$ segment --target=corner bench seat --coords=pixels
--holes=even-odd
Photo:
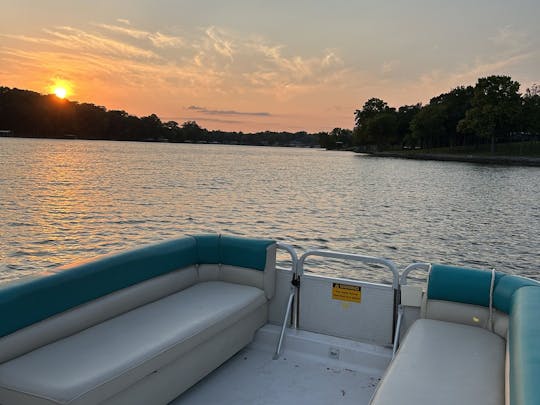
[[[0,405],[24,405],[167,404],[251,342],[256,330],[265,324],[268,318],[268,302],[274,296],[276,244],[273,240],[243,238],[218,235],[195,235],[62,267],[53,274],[0,287],[0,312],[4,315],[0,324]]]
[[[460,404],[491,405],[504,404],[505,352],[505,341],[499,336],[484,329],[460,324],[428,319],[419,319],[412,325],[395,358],[389,367],[371,403],[379,405],[417,405],[426,404],[449,405]]]
[[[372,400],[371,405],[399,404],[410,405],[445,404],[540,405],[540,283],[530,279],[497,272],[441,265],[431,265],[421,313],[422,318],[415,321],[407,333],[400,348],[379,385]]]
[[[123,387],[127,387],[197,346],[209,338],[251,314],[255,314],[250,322],[239,325],[250,337],[266,320],[266,299],[262,290],[249,286],[213,281],[198,284],[149,304],[145,305],[0,365],[0,391],[3,398],[10,398],[14,403],[27,404],[35,403],[46,404],[98,403]]]

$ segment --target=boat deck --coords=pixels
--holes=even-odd
[[[266,325],[258,331],[253,342],[208,376],[170,404],[176,405],[221,404],[324,404],[368,404],[372,394],[391,359],[391,349],[339,338],[298,330],[288,330],[281,355],[278,360],[272,360],[279,334],[279,327],[272,325]]]

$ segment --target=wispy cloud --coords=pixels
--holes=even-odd
[[[147,39],[155,46],[160,48],[169,47],[180,47],[185,45],[184,39],[178,36],[167,35],[160,32],[151,32],[124,26],[105,24],[96,24],[97,26],[112,32],[122,34],[135,39]]]
[[[474,84],[477,78],[495,74],[504,74],[508,69],[525,61],[533,56],[534,52],[529,52],[508,57],[504,57],[491,61],[477,61],[473,65],[467,66],[453,72],[447,72],[440,70],[435,70],[421,76],[420,80],[423,84],[431,86],[436,83],[443,83],[448,86],[453,87],[466,84]]]
[[[204,123],[208,122],[212,123],[227,124],[244,124],[247,122],[244,120],[222,119],[218,118],[214,118],[195,116],[187,116],[189,117],[184,117],[186,120],[191,121],[195,120],[195,121]]]
[[[12,35],[6,34],[1,36],[8,38],[24,42],[42,45],[49,47],[61,48],[65,50],[73,50],[88,52],[97,52],[112,55],[131,57],[156,58],[156,54],[150,50],[145,49],[106,37],[99,34],[89,33],[79,29],[67,26],[50,29],[43,29],[45,36],[38,37],[34,37],[22,35]]]
[[[234,51],[234,47],[233,42],[229,37],[228,39],[225,32],[213,26],[206,29],[205,33],[209,39],[212,47],[216,52],[232,60],[233,60]]]
[[[254,116],[267,117],[273,115],[268,112],[251,112],[231,110],[222,110],[206,109],[208,108],[192,105],[185,108],[188,110],[196,111],[203,114],[212,115],[235,116],[233,115],[242,116]]]

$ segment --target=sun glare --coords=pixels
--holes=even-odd
[[[72,83],[67,80],[58,78],[51,79],[51,84],[49,87],[49,91],[56,95],[60,99],[64,99],[72,93],[72,87],[73,89]]]
[[[67,94],[67,90],[65,88],[61,87],[57,87],[54,89],[54,93],[58,98],[63,99],[65,98]]]

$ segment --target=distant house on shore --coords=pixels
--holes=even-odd
[[[14,132],[11,130],[0,130],[0,137],[10,137],[14,135]]]

